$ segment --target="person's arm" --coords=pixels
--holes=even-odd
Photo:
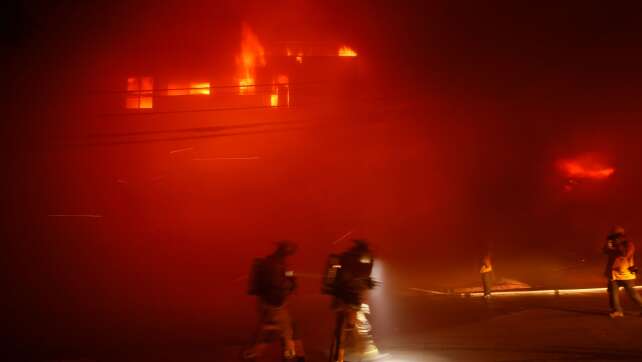
[[[629,241],[623,253],[623,255],[627,260],[632,259],[635,251],[635,247],[633,243],[630,241]]]

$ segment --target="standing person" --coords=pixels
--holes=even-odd
[[[354,246],[340,255],[333,255],[329,257],[323,284],[323,292],[333,296],[333,308],[336,313],[336,323],[330,355],[330,362],[344,362],[347,349],[356,355],[357,360],[379,356],[379,352],[372,340],[370,326],[366,318],[370,308],[364,303],[366,291],[374,287],[375,283],[370,276],[373,266],[373,256],[366,241],[360,240],[354,240]]]
[[[638,308],[642,308],[642,300],[634,288],[634,284],[637,269],[634,265],[634,257],[635,249],[634,244],[626,239],[625,232],[621,226],[615,226],[608,235],[606,244],[603,250],[608,257],[605,272],[608,281],[607,288],[611,311],[608,315],[612,318],[616,318],[623,317],[623,312],[620,304],[618,295],[619,287],[624,287],[631,300],[637,304]]]
[[[484,294],[482,295],[486,298],[490,298],[491,294],[493,279],[493,270],[492,266],[490,253],[487,253],[482,259],[482,263],[480,271]]]
[[[283,350],[283,356],[286,361],[302,362],[305,360],[303,346],[293,327],[293,323],[287,307],[286,298],[296,289],[296,280],[292,271],[287,269],[286,259],[296,252],[296,245],[288,241],[282,241],[277,244],[276,250],[269,256],[255,260],[251,272],[248,294],[257,296],[259,317],[259,323],[258,328],[253,346],[244,352],[244,359],[251,360],[258,358],[267,346],[270,340],[270,336],[275,334],[280,337]]]

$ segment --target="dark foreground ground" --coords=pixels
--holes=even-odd
[[[496,296],[488,303],[480,298],[445,297],[414,294],[374,295],[371,299],[372,317],[378,346],[382,352],[389,354],[388,362],[446,361],[531,361],[564,360],[599,361],[642,361],[642,317],[632,309],[626,297],[622,295],[627,313],[625,318],[614,320],[608,319],[606,294],[594,294],[563,296]],[[240,352],[250,336],[255,317],[253,305],[245,303],[217,313],[227,315],[216,322],[188,323],[176,323],[166,328],[158,327],[156,334],[150,329],[128,330],[112,330],[113,334],[87,333],[76,341],[64,341],[50,344],[35,354],[25,345],[17,350],[18,356],[14,360],[72,361],[174,361],[178,362],[205,361],[239,361]],[[292,313],[300,320],[309,362],[325,362],[332,321],[326,298],[313,295],[298,295],[292,302]],[[278,361],[276,348],[262,361]]]

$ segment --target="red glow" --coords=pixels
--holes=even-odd
[[[562,172],[568,177],[572,179],[592,179],[596,180],[605,179],[611,176],[615,172],[614,168],[596,160],[594,157],[588,156],[578,157],[580,158],[562,160],[559,162],[559,166]]]
[[[265,66],[265,52],[263,47],[258,38],[249,26],[245,22],[242,26],[241,54],[236,59],[237,63],[239,84],[239,94],[253,94],[255,89],[256,79],[256,66]]]
[[[211,90],[209,82],[192,82],[188,83],[168,83],[167,96],[193,95],[209,95]]]
[[[347,46],[342,46],[338,51],[338,56],[343,57],[356,57],[357,55],[356,51],[355,51],[351,48]]]
[[[153,108],[153,99],[152,95],[153,89],[153,77],[131,77],[127,79],[127,87],[126,108],[131,109],[149,109]]]
[[[272,92],[269,99],[271,107],[285,106],[289,108],[290,100],[288,80],[288,77],[284,75],[279,75],[276,80],[273,84],[272,88]]]

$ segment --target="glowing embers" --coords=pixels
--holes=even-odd
[[[343,57],[356,57],[357,55],[356,51],[355,51],[351,48],[347,46],[342,46],[338,51],[338,56]]]
[[[241,54],[236,59],[238,71],[239,87],[239,94],[244,95],[255,94],[256,74],[256,66],[265,66],[265,51],[258,38],[247,24],[243,23],[242,27]]]
[[[284,75],[279,75],[275,81],[272,86],[272,91],[269,98],[269,103],[271,107],[289,107],[290,103],[289,85],[288,81],[288,77]]]
[[[193,95],[210,95],[211,90],[209,82],[192,82],[188,83],[168,83],[167,95],[170,96]]]
[[[153,108],[153,77],[129,77],[127,82],[126,109],[149,109]]]

